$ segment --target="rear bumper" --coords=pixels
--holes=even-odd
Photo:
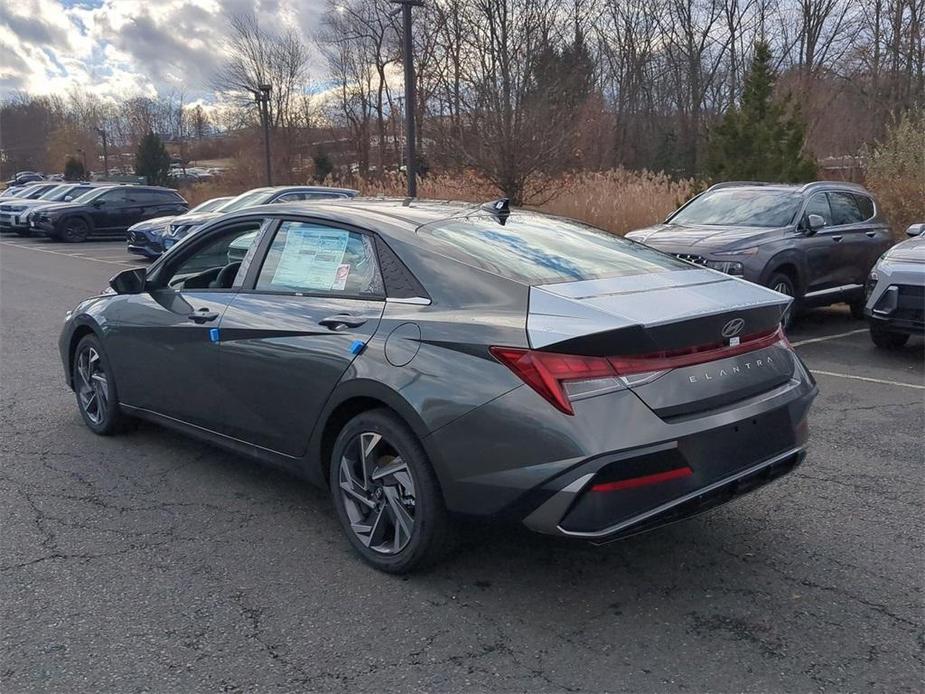
[[[768,391],[704,412],[674,417],[660,417],[633,392],[623,391],[578,402],[574,418],[558,412],[526,386],[513,390],[425,438],[449,510],[466,515],[497,517],[519,522],[538,532],[604,543],[691,516],[745,493],[793,470],[804,458],[808,434],[807,413],[818,391],[812,377],[796,358],[792,379]]]
[[[588,473],[567,488],[554,495],[523,521],[526,526],[538,532],[588,540],[600,544],[621,539],[698,515],[757,489],[789,473],[804,461],[806,454],[804,448],[795,448],[735,472],[713,482],[681,493],[676,490],[660,489],[657,496],[664,496],[664,502],[651,504],[639,513],[630,513],[610,524],[605,520],[607,516],[620,513],[621,500],[604,498],[612,492],[593,490],[594,473]]]

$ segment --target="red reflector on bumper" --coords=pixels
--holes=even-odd
[[[616,481],[596,484],[591,487],[591,491],[598,492],[608,492],[628,489],[660,483],[675,479],[684,478],[693,474],[691,467],[684,467],[658,473]]]

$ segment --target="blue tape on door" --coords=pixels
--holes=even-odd
[[[216,343],[220,342],[220,333],[218,328],[213,328],[209,330],[209,337],[211,342]]]

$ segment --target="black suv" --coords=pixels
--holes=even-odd
[[[863,318],[865,280],[875,262],[891,244],[890,230],[870,193],[857,184],[824,181],[800,185],[767,184],[752,182],[734,182],[717,184],[690,200],[659,225],[629,233],[627,237],[694,263],[749,280],[793,297],[797,308],[847,302],[856,318]]]
[[[138,222],[155,217],[182,214],[188,210],[188,203],[173,189],[150,186],[131,186],[123,185],[103,188],[83,195],[73,202],[47,206],[35,211],[30,218],[30,229],[55,239],[71,242],[81,242],[92,236],[125,236],[128,227]]]

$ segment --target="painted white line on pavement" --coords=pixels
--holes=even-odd
[[[862,333],[867,332],[869,328],[864,328],[851,331],[825,336],[803,340],[790,343],[794,347],[802,346],[808,344],[826,341],[840,338]]]
[[[911,388],[925,390],[925,385],[921,385],[896,381],[859,376],[847,374],[810,369],[813,374],[857,380],[881,384],[898,386]]]
[[[50,249],[45,249],[3,241],[0,241],[0,245],[4,245],[31,251],[52,254],[64,257],[68,257],[88,261],[130,267],[143,266],[143,263],[132,262],[133,259],[128,258],[124,261],[107,260],[82,256]]]

